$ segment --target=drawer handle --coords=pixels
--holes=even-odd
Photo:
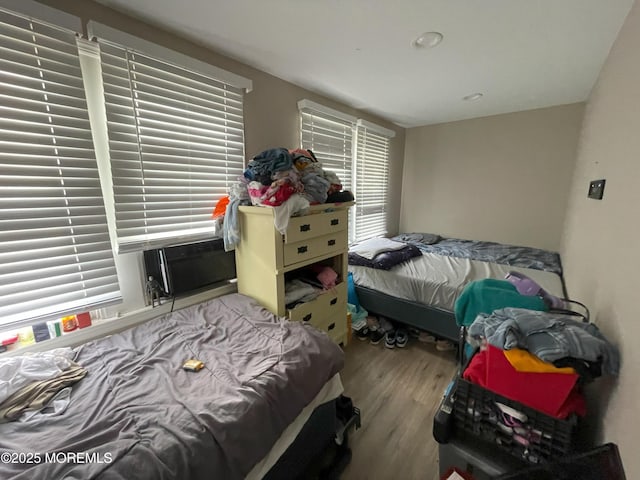
[[[307,315],[303,317],[303,321],[306,322],[308,322],[312,317],[312,313],[311,313],[307,314]]]
[[[328,326],[327,330],[329,331],[334,329],[336,324],[334,323],[336,322],[332,323]]]
[[[336,240],[335,239],[331,239],[327,241],[329,247],[330,246],[334,246],[336,244]]]
[[[339,224],[339,219],[332,219],[330,222],[331,225],[334,226]]]
[[[297,253],[300,254],[307,252],[308,249],[307,246],[302,246],[297,248]]]
[[[330,301],[330,305],[335,305],[337,302],[337,298],[338,297],[334,298]]]
[[[311,228],[310,224],[304,224],[300,226],[300,231],[302,232],[306,232],[311,230]]]

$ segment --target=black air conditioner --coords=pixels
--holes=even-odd
[[[225,252],[222,238],[212,240],[145,251],[144,258],[146,281],[150,275],[158,281],[166,296],[178,296],[222,284],[236,277],[235,256],[234,252]]]

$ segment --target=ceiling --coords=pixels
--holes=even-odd
[[[219,52],[302,87],[379,116],[403,127],[410,127],[585,101],[634,0],[201,0],[97,0],[103,4],[207,46]],[[431,49],[415,49],[411,44],[422,32],[439,31],[445,36],[440,45]],[[466,101],[461,98],[476,92],[484,93],[480,100]]]

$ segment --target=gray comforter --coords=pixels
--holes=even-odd
[[[436,235],[428,234],[412,234],[401,234],[391,239],[416,245],[422,252],[501,264],[518,267],[534,269],[552,272],[561,275],[562,271],[560,260],[558,253],[530,247],[517,246],[492,242],[451,238],[441,238]]]
[[[167,315],[119,334],[86,344],[79,351],[75,360],[88,371],[87,377],[74,386],[69,406],[64,414],[37,422],[16,422],[0,425],[0,479],[87,479],[242,479],[268,451],[286,427],[316,395],[322,387],[343,365],[343,352],[324,334],[308,326],[279,319],[242,295],[232,294]],[[181,366],[189,357],[204,361],[206,368],[196,373],[184,371]],[[63,453],[51,460],[51,452]]]

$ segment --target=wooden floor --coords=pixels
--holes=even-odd
[[[456,371],[455,352],[437,352],[435,345],[421,343],[412,338],[405,348],[387,349],[384,344],[374,345],[354,338],[345,350],[346,360],[345,367],[341,373],[346,395],[352,398],[355,406],[361,408],[362,428],[351,433],[350,442],[354,457],[341,478],[345,480],[387,479],[400,480],[438,480],[437,445],[432,435],[433,417],[446,387]]]

